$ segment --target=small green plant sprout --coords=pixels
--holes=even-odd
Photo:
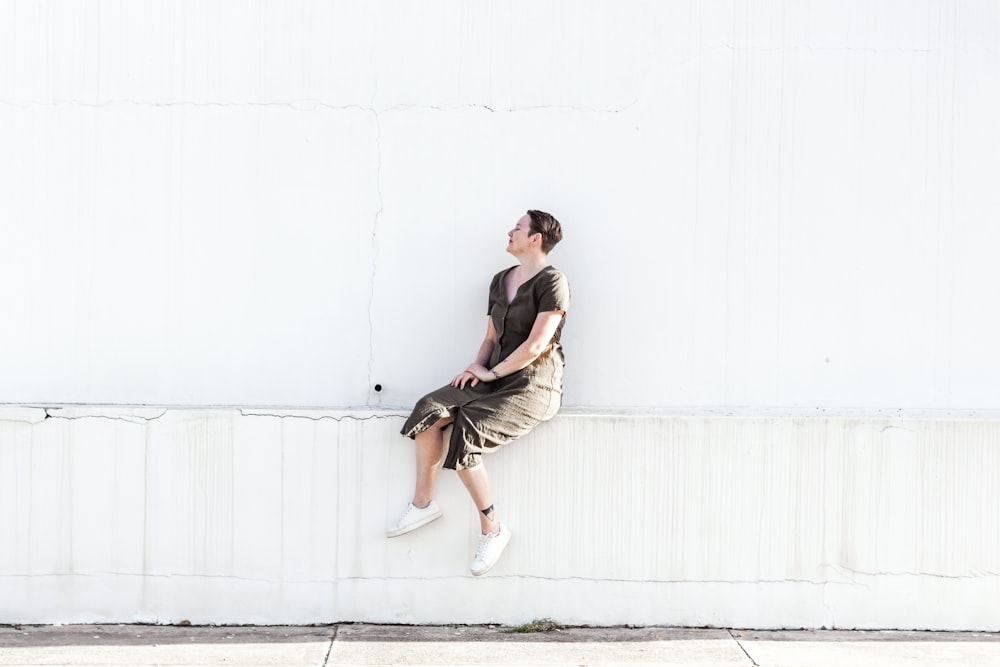
[[[526,633],[549,632],[562,630],[567,627],[562,625],[551,619],[546,618],[544,619],[536,619],[532,622],[511,628],[508,632],[515,633]]]

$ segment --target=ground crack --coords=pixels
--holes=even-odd
[[[737,636],[732,629],[728,631],[728,632],[737,645],[750,661],[754,667],[760,667],[759,664],[755,661],[742,644]]]
[[[333,628],[333,634],[330,640],[329,646],[323,662],[323,667],[326,667],[329,663],[330,656],[336,640],[339,628],[339,625],[335,625]]]

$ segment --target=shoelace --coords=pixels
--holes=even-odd
[[[418,508],[414,505],[411,502],[408,506],[407,510],[397,523],[397,525],[401,525],[405,523],[410,516],[428,508]]]
[[[500,533],[479,534],[479,545],[476,554],[476,559],[484,559],[489,546],[493,539],[499,537]]]

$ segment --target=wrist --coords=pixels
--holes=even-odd
[[[495,369],[490,370],[493,376],[494,380],[498,380],[502,378],[501,377],[499,373]]]

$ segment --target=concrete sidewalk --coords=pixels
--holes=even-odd
[[[875,667],[961,665],[965,667],[1000,666],[1000,633],[862,632],[838,631],[751,631],[668,628],[578,628],[522,634],[497,626],[394,626],[343,624],[328,626],[290,627],[190,627],[133,625],[0,627],[0,665],[279,665],[288,667],[338,665],[650,665],[705,667],[823,667],[828,666]]]

